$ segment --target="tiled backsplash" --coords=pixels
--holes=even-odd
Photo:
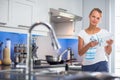
[[[78,39],[58,39],[58,41],[59,41],[61,46],[60,53],[64,51],[65,49],[70,48],[71,48],[74,54],[74,57],[77,58],[78,54]],[[67,58],[67,54],[66,53],[63,57],[66,59]]]
[[[4,48],[6,43],[6,39],[9,38],[11,41],[11,58],[13,62],[14,59],[14,48],[15,44],[27,44],[27,34],[14,33],[8,32],[0,32],[0,42],[3,42],[2,49]],[[73,50],[75,58],[79,57],[78,56],[78,40],[76,39],[58,39],[59,43],[60,41],[61,48],[59,53],[62,53],[65,49],[70,48]],[[63,57],[65,60],[67,58],[67,54],[66,53]],[[44,54],[43,52],[42,54]],[[47,48],[47,45],[46,46]]]
[[[27,44],[27,34],[11,33],[12,32],[0,32],[0,42],[3,42],[2,49],[5,47],[6,43],[6,39],[9,38],[11,41],[11,58],[13,62],[14,59],[14,45],[17,44]],[[1,48],[1,47],[0,46],[0,48]],[[0,52],[0,54],[1,54],[1,53]]]

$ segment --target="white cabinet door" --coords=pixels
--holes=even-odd
[[[9,16],[9,11],[8,13],[9,9],[8,4],[9,4],[9,0],[0,0],[0,25],[4,25],[7,24]]]
[[[24,27],[27,26],[27,27],[31,26],[32,23],[34,19],[34,17],[35,13],[34,15],[35,10],[34,12],[35,6],[35,2],[34,2],[27,0],[13,0],[11,3],[11,8],[10,12],[11,10],[10,15],[10,20],[11,22],[10,23],[11,25],[17,27],[15,26],[20,26]]]

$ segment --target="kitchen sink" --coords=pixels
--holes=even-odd
[[[53,69],[55,70],[44,69],[46,70],[35,70],[33,71],[33,75],[38,75],[47,76],[45,75],[50,76],[67,76],[79,73],[75,71],[69,71],[61,70],[55,69],[57,70]]]

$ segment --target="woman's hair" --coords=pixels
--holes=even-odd
[[[97,11],[98,13],[102,14],[102,11],[98,8],[93,8],[90,13],[89,15],[91,15],[93,11]]]

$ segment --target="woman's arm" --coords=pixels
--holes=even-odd
[[[84,53],[85,54],[86,51],[91,47],[93,47],[97,45],[99,43],[96,41],[92,41],[90,42],[86,45],[84,45],[84,40],[80,37],[78,37],[78,52],[81,57]]]

